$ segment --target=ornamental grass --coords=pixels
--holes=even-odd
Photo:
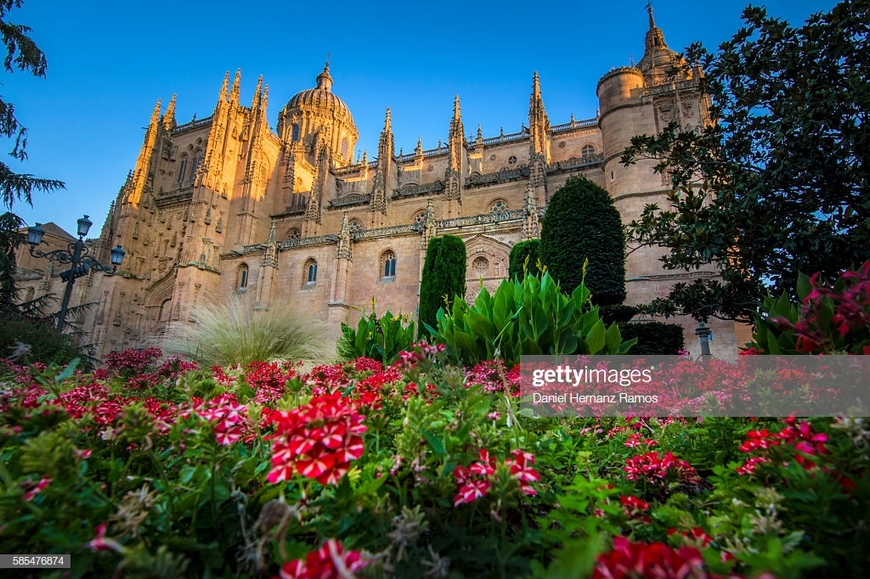
[[[285,302],[266,309],[257,309],[234,300],[226,304],[197,307],[195,315],[196,323],[192,325],[179,325],[171,330],[163,345],[163,349],[168,353],[188,356],[206,367],[217,366],[226,367],[234,365],[245,366],[256,361],[301,361],[319,363],[327,360],[332,352],[332,346],[326,341],[326,324],[308,310],[292,302]]]

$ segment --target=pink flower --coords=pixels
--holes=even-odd
[[[274,440],[272,462],[273,467],[267,476],[268,482],[275,483],[290,479],[293,469],[304,477],[315,479],[322,484],[336,484],[350,468],[350,461],[360,458],[364,450],[362,435],[367,429],[363,424],[364,416],[358,413],[353,403],[339,393],[314,397],[308,404],[286,412],[277,411],[269,413],[268,420],[276,426],[276,432],[267,438]]]
[[[44,477],[35,484],[28,481],[22,484],[24,487],[28,489],[22,497],[25,502],[29,502],[34,499],[36,495],[42,492],[52,482],[52,478]]]
[[[654,577],[660,579],[706,579],[710,576],[704,571],[704,561],[697,548],[686,546],[676,550],[663,543],[633,543],[623,536],[616,536],[613,541],[613,548],[610,552],[599,555],[592,575],[592,579],[632,579],[636,577]]]
[[[353,574],[366,567],[371,561],[359,551],[345,551],[340,543],[334,539],[328,539],[318,550],[310,552],[304,560],[300,559],[285,563],[280,570],[280,579],[345,579],[356,576]]]
[[[94,552],[109,550],[121,553],[126,549],[114,539],[104,537],[107,529],[107,523],[101,523],[96,528],[96,533],[95,538],[88,543],[88,547]]]

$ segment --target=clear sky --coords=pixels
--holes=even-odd
[[[19,72],[0,75],[0,95],[15,106],[16,117],[29,129],[28,159],[23,165],[6,158],[15,170],[64,181],[67,190],[35,195],[33,209],[20,202],[12,209],[29,223],[52,221],[72,232],[77,218],[87,213],[95,224],[89,236],[97,236],[113,199],[134,165],[154,103],[160,98],[164,108],[176,92],[178,123],[211,115],[226,71],[242,70],[242,104],[250,104],[259,74],[270,87],[268,117],[274,131],[279,111],[296,92],[313,87],[329,53],[335,93],[349,106],[360,133],[358,151],[374,156],[387,107],[391,107],[396,151],[412,152],[419,136],[428,149],[447,137],[454,96],[459,94],[466,135],[474,135],[480,123],[485,137],[519,130],[527,115],[533,72],[539,72],[544,102],[552,124],[594,117],[597,105],[596,82],[607,70],[641,59],[647,22],[646,0],[518,2],[507,1],[371,2],[237,1],[25,0],[23,7],[7,13],[7,21],[28,26],[48,60],[47,78],[41,80]],[[740,29],[740,15],[748,0],[705,2],[654,0],[654,18],[671,49],[680,50],[697,40],[713,48]],[[812,13],[832,8],[834,0],[769,0],[769,13],[797,25]],[[11,141],[0,143],[11,151]]]

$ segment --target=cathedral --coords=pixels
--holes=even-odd
[[[338,338],[341,322],[355,322],[375,297],[378,311],[415,315],[426,247],[432,237],[447,234],[461,236],[467,247],[467,299],[473,300],[482,285],[492,291],[507,275],[511,245],[537,236],[550,198],[570,176],[581,174],[609,191],[625,223],[639,217],[645,205],[662,202],[668,179],[653,172],[654,161],[644,160],[625,168],[619,158],[633,135],[654,133],[674,120],[693,127],[709,122],[708,103],[697,87],[700,70],[672,74],[678,55],[667,46],[650,10],[643,58],[633,66],[614,68],[597,81],[599,108],[586,119],[549,120],[537,72],[532,77],[527,121],[520,132],[490,136],[466,133],[459,96],[444,112],[449,121],[448,139],[436,148],[424,150],[419,142],[412,153],[395,154],[388,108],[374,158],[352,158],[359,136],[350,107],[338,96],[329,64],[315,77],[314,86],[291,97],[279,112],[274,131],[268,121],[269,92],[260,79],[249,107],[239,102],[241,72],[224,77],[212,115],[179,125],[174,118],[175,95],[164,110],[159,100],[152,113],[136,164],[109,210],[99,238],[89,241],[92,253],[105,264],[111,248],[121,245],[127,253],[116,275],[92,271],[76,282],[71,305],[94,303],[81,320],[86,342],[95,345],[97,358],[112,351],[152,344],[176,324],[196,324],[197,308],[236,299],[262,310],[289,299],[327,320],[331,338]],[[669,272],[661,268],[662,249],[643,247],[626,256],[628,304],[639,304],[667,294],[672,284],[716,272]],[[24,297],[63,293],[62,279],[42,260],[19,257],[19,278]],[[714,322],[714,355],[733,356],[745,333],[732,323]],[[694,321],[685,317],[686,345],[695,355],[699,351]],[[45,241],[65,246],[72,237],[50,223]]]

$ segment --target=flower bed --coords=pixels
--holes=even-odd
[[[179,359],[158,364],[156,351],[116,355],[106,369],[89,374],[38,366],[3,365],[0,399],[0,553],[71,553],[72,569],[40,572],[40,577],[648,577],[751,577],[860,576],[867,567],[870,431],[860,419],[818,419],[530,418],[517,414],[519,373],[491,360],[466,370],[442,363],[438,347],[418,346],[387,368],[367,357],[303,373],[290,364],[255,363],[246,368],[206,370]]]

